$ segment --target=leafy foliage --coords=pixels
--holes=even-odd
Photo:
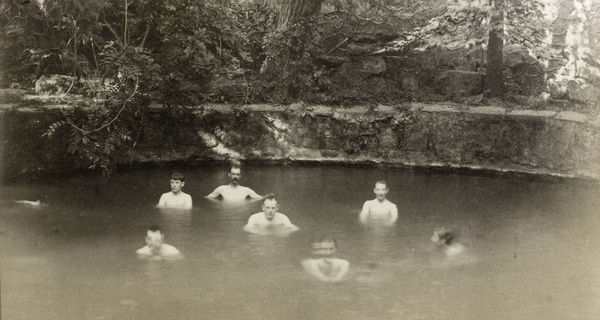
[[[383,51],[407,52],[414,51],[424,52],[433,48],[443,48],[452,50],[463,48],[486,48],[488,41],[488,31],[496,27],[491,24],[494,7],[486,1],[470,1],[461,0],[450,3],[441,13],[421,22],[419,27],[401,35],[400,39],[390,42]],[[515,44],[523,46],[533,52],[535,56],[543,58],[547,60],[558,56],[560,52],[551,48],[545,40],[547,36],[542,10],[544,2],[536,0],[506,0],[500,9],[504,17],[503,21],[505,30],[505,45]]]
[[[319,83],[320,67],[316,60],[318,56],[322,54],[321,48],[317,45],[319,37],[312,19],[304,19],[283,30],[276,30],[268,34],[265,38],[265,45],[266,58],[264,62],[262,71],[265,78],[271,85],[272,95],[276,97],[276,102],[287,103],[294,101],[301,97],[305,97],[309,93],[319,90]]]
[[[44,135],[49,138],[60,137],[55,133],[69,127],[68,151],[89,163],[90,168],[100,168],[105,176],[111,173],[119,160],[126,159],[127,151],[136,145],[133,136],[140,137],[149,101],[160,102],[168,106],[194,105],[212,99],[212,93],[209,83],[216,77],[232,78],[244,75],[243,65],[253,65],[253,59],[259,59],[263,51],[257,52],[256,45],[265,30],[262,24],[270,16],[258,14],[259,8],[251,15],[247,15],[244,31],[231,22],[241,20],[243,16],[238,12],[228,9],[234,5],[196,0],[143,0],[131,2],[123,0],[70,0],[66,3],[58,0],[46,0],[43,6],[29,5],[28,24],[18,25],[17,19],[11,22],[23,36],[26,30],[37,29],[43,39],[49,35],[47,30],[56,30],[61,40],[47,43],[37,43],[38,38],[15,38],[8,41],[8,45],[31,47],[28,58],[32,63],[42,55],[46,55],[53,49],[62,69],[59,73],[69,73],[89,79],[81,83],[96,83],[95,91],[103,91],[102,100],[94,102],[81,102],[63,112],[65,119],[52,124]],[[33,25],[37,20],[44,22],[41,26]],[[46,74],[48,70],[40,70],[39,74]],[[175,108],[166,108],[172,112],[177,112]],[[2,7],[8,11],[15,8]]]
[[[365,37],[351,33],[361,25],[371,21],[351,10],[357,1],[334,1],[329,16],[315,16],[322,1],[162,0],[47,0],[43,1],[7,1],[0,3],[0,40],[3,87],[16,81],[25,87],[32,87],[36,79],[45,74],[70,74],[80,82],[74,88],[96,99],[89,102],[69,102],[62,120],[56,121],[48,128],[45,138],[66,139],[69,152],[108,175],[144,135],[143,127],[149,117],[148,108],[150,100],[164,106],[165,117],[176,119],[183,106],[193,106],[207,102],[229,102],[238,103],[261,102],[289,103],[294,102],[319,103],[354,99],[352,94],[336,100],[337,90],[351,91],[360,85],[375,88],[371,94],[362,96],[357,90],[356,100],[371,100],[384,95],[399,97],[397,82],[390,85],[381,75],[368,75],[352,84],[333,77],[334,70],[353,58],[325,59],[326,55],[344,50],[350,42],[364,44]],[[410,25],[397,41],[389,42],[384,50],[407,53],[428,51],[435,48],[481,50],[487,46],[493,8],[484,0],[452,0],[440,11],[422,9],[428,3],[439,2],[366,0],[366,13],[406,11],[414,12]],[[505,45],[519,44],[541,59],[552,60],[559,52],[544,43],[546,26],[542,11],[544,4],[541,0],[505,0],[502,12],[506,26]],[[585,26],[593,34],[598,19],[590,16]],[[309,13],[296,20],[284,15],[294,10]],[[598,49],[596,38],[590,37],[591,45]],[[316,4],[305,10],[299,6],[308,3]],[[339,14],[341,19],[328,19]]]

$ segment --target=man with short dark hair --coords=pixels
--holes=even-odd
[[[264,198],[248,187],[244,187],[239,184],[239,180],[241,177],[241,168],[239,163],[233,163],[230,168],[228,175],[230,179],[230,183],[227,185],[223,185],[218,187],[211,193],[206,196],[206,198],[211,199],[216,199],[220,197],[226,201],[242,201],[248,198],[256,200]]]
[[[164,243],[164,235],[161,231],[159,226],[155,225],[151,225],[148,229],[146,233],[146,241],[147,245],[139,249],[135,252],[141,257],[148,258],[154,258],[158,259],[163,258],[181,258],[181,254],[179,250],[172,246]]]
[[[349,267],[349,261],[335,257],[335,254],[337,250],[337,244],[334,238],[326,236],[320,239],[316,239],[312,242],[311,246],[313,257],[302,261],[303,268],[312,276],[324,282],[336,282],[341,281],[348,271]]]
[[[393,224],[398,219],[398,210],[395,204],[386,199],[386,196],[389,190],[385,181],[381,180],[376,182],[373,191],[377,198],[365,202],[359,216],[359,219],[363,224],[372,221],[382,222],[389,225]]]
[[[185,180],[183,174],[176,172],[172,174],[170,182],[171,192],[169,192],[162,194],[156,207],[168,207],[173,208],[192,209],[192,199],[190,195],[183,192],[182,189],[185,184]]]
[[[252,215],[243,229],[249,232],[257,234],[288,234],[299,229],[297,226],[293,225],[287,216],[281,213],[277,212],[279,208],[277,198],[272,194],[268,194],[263,200],[262,207],[263,211]]]

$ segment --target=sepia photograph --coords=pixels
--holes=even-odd
[[[1,0],[0,7],[0,320],[298,320],[535,320],[600,319],[600,28],[600,0]]]

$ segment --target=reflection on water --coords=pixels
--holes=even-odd
[[[156,209],[159,196],[168,190],[169,171],[160,169],[124,172],[99,188],[93,178],[73,177],[41,184],[2,186],[0,205],[2,319],[389,319],[591,319],[600,318],[600,221],[599,186],[572,181],[527,181],[504,177],[497,178],[409,172],[393,169],[327,167],[246,167],[243,184],[262,194],[275,192],[280,200],[280,209],[300,230],[286,237],[253,235],[242,230],[251,214],[262,211],[260,202],[228,203],[210,201],[202,197],[227,181],[226,168],[187,169],[185,192],[193,195],[193,210]],[[310,256],[311,239],[328,234],[337,240],[337,257],[350,261],[350,271],[341,283],[321,283],[303,272],[300,261]],[[359,224],[358,215],[364,201],[372,198],[372,182],[384,178],[390,183],[388,198],[399,207],[399,220],[392,226]],[[143,246],[147,226],[158,223],[166,235],[165,242],[179,248],[186,258],[178,261],[149,261],[136,259],[135,250]],[[451,257],[430,240],[433,231],[443,227],[458,231],[457,241],[465,250]],[[48,206],[21,205],[13,200],[41,200]]]

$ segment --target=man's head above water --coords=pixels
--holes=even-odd
[[[264,212],[266,217],[268,220],[272,220],[277,212],[279,208],[278,203],[278,201],[274,194],[269,194],[263,199],[262,208],[263,212]]]
[[[382,180],[375,182],[375,185],[373,191],[375,194],[377,199],[381,201],[382,201],[387,198],[386,197],[386,196],[389,191],[386,181]]]
[[[147,245],[151,248],[152,251],[159,251],[163,245],[164,243],[164,235],[160,229],[161,228],[157,225],[153,225],[148,228],[148,229],[146,233],[146,241]]]
[[[337,244],[334,238],[329,236],[325,236],[320,238],[314,239],[311,244],[311,251],[313,255],[321,257],[330,257],[334,256],[337,250]]]
[[[183,182],[185,181],[184,175],[182,173],[178,172],[174,172],[171,176],[171,180],[177,180]]]
[[[177,259],[182,258],[180,251],[171,245],[164,243],[164,235],[160,229],[159,225],[152,225],[147,229],[146,234],[145,240],[147,245],[141,248],[136,251],[139,257],[145,258],[156,259],[164,259],[162,258]]]
[[[249,198],[253,200],[258,200],[264,198],[255,192],[251,189],[247,187],[240,185],[241,171],[240,162],[235,160],[231,162],[228,173],[228,176],[230,180],[227,185],[222,185],[218,187],[212,192],[205,197],[211,199],[216,199],[221,198],[226,201],[238,201],[245,200]]]
[[[177,194],[177,193],[181,192],[185,184],[185,180],[184,175],[178,172],[174,172],[171,177],[170,182],[171,189],[173,193]]]
[[[239,185],[239,180],[241,177],[241,168],[239,164],[240,163],[233,163],[230,168],[228,173],[229,179],[230,177],[231,184],[235,185]]]

